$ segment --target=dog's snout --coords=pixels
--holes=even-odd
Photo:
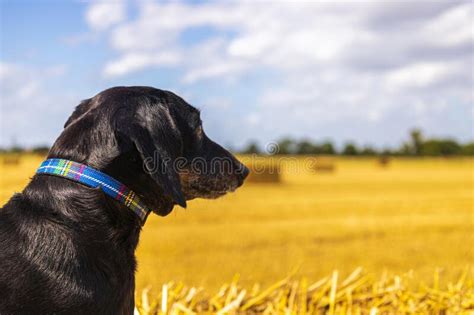
[[[246,179],[250,172],[248,168],[244,165],[242,163],[239,167],[239,175],[240,175],[238,179],[238,184],[239,188],[243,184],[245,179]]]
[[[249,170],[246,166],[242,165],[242,175],[243,179],[246,179],[248,176],[250,172]]]

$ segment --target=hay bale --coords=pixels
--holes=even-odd
[[[247,166],[251,172],[245,182],[258,183],[277,183],[281,181],[281,177],[280,175],[281,171],[280,166],[272,163],[253,163]]]
[[[336,166],[333,159],[328,157],[324,157],[320,158],[317,158],[315,162],[312,166],[312,171],[316,173],[330,173],[335,172],[336,168]]]
[[[377,163],[380,167],[384,168],[386,168],[388,167],[391,160],[389,156],[381,156],[377,159]]]
[[[3,157],[2,161],[4,165],[12,166],[19,165],[21,161],[21,159],[20,155],[14,154],[8,154]]]

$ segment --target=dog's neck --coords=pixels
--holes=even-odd
[[[48,176],[49,180],[36,176],[30,185],[42,183],[45,189],[25,189],[25,193],[34,194],[45,194],[41,196],[32,196],[32,200],[42,200],[42,198],[55,198],[54,203],[58,206],[51,211],[60,212],[58,217],[88,232],[92,237],[97,236],[96,242],[109,241],[113,242],[128,239],[127,243],[131,246],[130,250],[134,251],[138,241],[139,233],[141,229],[141,222],[137,215],[123,204],[115,201],[100,190],[87,187],[80,183],[74,182],[64,178]],[[80,145],[83,139],[79,139],[75,142],[62,142],[64,131],[52,147],[47,158],[62,158],[87,165],[112,177],[132,189],[130,182],[128,170],[133,168],[124,166],[128,157],[118,158],[113,158],[118,153],[89,148],[84,148]],[[79,137],[89,137],[90,130],[78,134]],[[94,155],[86,152],[96,152]],[[124,171],[125,176],[119,174]]]
[[[32,204],[32,208],[36,208],[44,214],[50,221],[66,225],[73,228],[76,232],[87,234],[91,237],[96,237],[95,242],[105,242],[117,240],[125,238],[137,239],[131,243],[136,245],[141,227],[141,222],[138,216],[123,204],[116,201],[108,196],[101,190],[88,187],[80,183],[59,177],[46,175],[36,175],[22,193]]]
[[[105,130],[98,130],[96,123],[85,121],[80,121],[65,128],[56,140],[49,151],[48,158],[61,158],[73,161],[78,163],[85,164],[98,170],[103,171],[118,156],[120,151],[118,143],[113,130],[107,125]]]
[[[23,220],[22,224],[24,233],[36,233],[39,244],[43,243],[47,253],[53,253],[54,257],[49,258],[43,267],[47,270],[68,270],[72,273],[67,278],[85,291],[93,289],[89,287],[82,287],[83,274],[99,276],[93,280],[104,284],[111,291],[102,293],[124,298],[124,294],[133,300],[134,275],[136,267],[135,251],[138,244],[141,228],[141,224],[138,217],[124,205],[116,202],[100,190],[87,187],[79,183],[60,177],[36,174],[22,193],[11,199],[15,206],[15,211],[21,211]],[[132,289],[130,294],[120,291],[123,287]]]
[[[115,136],[115,132],[108,125],[99,131],[95,128],[97,124],[90,123],[88,120],[80,120],[64,129],[51,148],[47,158],[57,158],[64,159],[87,165],[112,177],[122,183],[137,194],[144,201],[148,208],[153,210],[156,214],[164,216],[170,213],[174,206],[174,202],[169,196],[165,196],[162,188],[145,171],[142,159],[135,148],[128,143],[123,143]]]

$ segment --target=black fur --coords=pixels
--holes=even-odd
[[[35,175],[22,193],[15,194],[0,211],[0,314],[132,314],[134,306],[134,274],[136,267],[134,252],[138,243],[141,227],[138,217],[126,207],[107,196],[103,192],[66,179],[47,175]],[[106,90],[80,104],[65,124],[65,128],[49,152],[48,158],[62,158],[89,165],[108,174],[134,190],[156,214],[165,215],[171,212],[175,204],[186,207],[186,200],[198,197],[215,198],[240,186],[248,173],[247,169],[228,152],[208,138],[203,132],[198,111],[173,93],[148,87],[118,87]],[[173,164],[179,160],[179,167]]]

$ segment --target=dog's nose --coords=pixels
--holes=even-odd
[[[250,171],[249,170],[246,166],[242,165],[243,167],[242,175],[243,179],[246,179],[248,176]]]
[[[249,170],[246,166],[242,165],[240,167],[240,175],[238,179],[238,185],[239,187],[243,184],[245,179],[249,174],[250,171]]]

